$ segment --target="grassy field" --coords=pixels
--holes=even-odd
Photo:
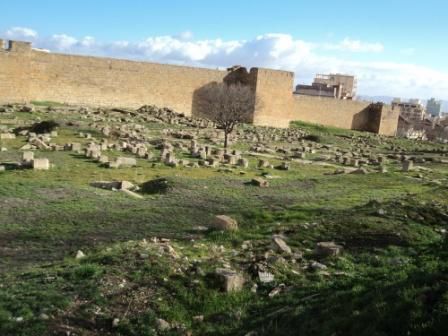
[[[257,157],[250,157],[250,169],[234,169],[226,172],[213,168],[172,168],[140,158],[136,168],[108,169],[80,155],[63,151],[35,151],[35,157],[48,157],[54,166],[50,171],[8,170],[0,173],[0,335],[94,335],[378,335],[448,335],[448,263],[446,231],[448,227],[448,168],[446,164],[428,161],[418,165],[426,170],[404,173],[398,163],[389,161],[387,173],[332,175],[335,167],[290,162],[291,170],[255,169]],[[347,149],[356,148],[356,142],[372,145],[371,150],[383,154],[391,153],[391,146],[399,147],[411,155],[426,157],[448,153],[443,145],[381,138],[369,134],[298,123],[292,125],[305,131],[314,141]],[[101,180],[126,180],[139,184],[158,177],[168,177],[172,187],[166,194],[143,195],[143,199],[134,199],[123,193],[89,187],[90,182]],[[102,137],[76,114],[50,116],[62,125],[53,143],[87,142],[77,135],[81,130]],[[213,287],[210,275],[214,269],[228,264],[245,275],[247,284],[241,292],[224,293]],[[226,214],[239,221],[240,230],[226,233],[202,230],[218,214]],[[0,162],[19,161],[25,136],[12,140],[2,140],[1,146],[9,150],[0,153]],[[344,246],[341,256],[320,259],[313,254],[316,242],[334,241]],[[271,251],[271,237],[275,234],[283,235],[289,246],[303,257],[297,259]],[[253,267],[261,263],[275,276],[273,283],[260,283]],[[268,189],[246,185],[249,180],[264,173],[272,175]],[[37,112],[30,114],[19,113],[14,117],[26,120],[49,119],[48,112]],[[151,237],[169,238],[174,253]],[[309,266],[314,260],[326,265],[326,270],[314,271]],[[146,124],[154,136],[160,135],[160,124]],[[170,328],[162,331],[156,319],[168,320]],[[79,260],[74,258],[79,249],[88,256]],[[234,148],[247,148],[247,143],[234,143]],[[81,122],[78,126],[67,126],[67,121]],[[268,295],[278,288],[279,295]],[[270,158],[274,165],[282,161]]]

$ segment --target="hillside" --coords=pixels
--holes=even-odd
[[[0,106],[0,335],[367,335],[448,335],[448,188],[448,145],[420,142],[295,122],[289,130],[241,125],[232,137],[230,149],[224,151],[222,134],[210,121],[191,118],[148,105],[137,110],[88,108],[36,101],[33,105]]]

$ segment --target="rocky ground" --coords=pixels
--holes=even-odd
[[[448,227],[448,145],[383,137],[373,134],[329,128],[295,122],[289,130],[243,125],[232,135],[230,149],[223,149],[223,133],[210,121],[187,117],[166,109],[147,105],[137,110],[76,107],[49,102],[36,102],[30,105],[0,105],[0,335],[401,335],[447,335],[448,328],[448,263],[446,231]]]

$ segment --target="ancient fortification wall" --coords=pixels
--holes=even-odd
[[[10,48],[10,53],[2,49],[3,41],[0,39],[0,101],[5,102],[26,102],[30,99],[29,85],[31,81],[29,65],[29,52],[31,47],[29,43],[11,42],[8,48]]]
[[[349,100],[344,100],[322,97],[306,96],[294,95],[294,99],[293,110],[294,120],[299,120],[307,122],[342,128],[372,132],[387,135],[394,136],[396,132],[398,123],[398,114],[387,105]]]
[[[255,90],[259,101],[256,107],[253,121],[255,125],[264,125],[282,127],[288,127],[290,121],[294,120],[293,109],[293,99],[292,92],[294,75],[292,72],[255,68],[250,71],[256,79],[255,82]]]
[[[325,125],[329,125],[342,128],[352,129],[354,125],[361,123],[363,122],[354,116],[369,107],[370,103],[347,100],[341,100],[324,97],[304,96],[294,95],[294,114],[298,120]]]
[[[392,136],[398,135],[397,134],[399,115],[399,111],[395,110],[393,110],[391,106],[387,105],[383,105],[382,108],[380,124],[379,128],[377,132],[378,134],[382,134]]]
[[[399,118],[394,112],[383,107],[360,102],[292,95],[294,74],[291,72],[257,68],[252,68],[249,73],[245,68],[236,68],[226,71],[104,58],[57,54],[32,49],[30,43],[11,41],[5,46],[0,39],[0,103],[39,101],[54,101],[72,104],[102,106],[139,107],[148,103],[169,108],[190,115],[195,113],[195,99],[202,88],[214,82],[230,81],[236,78],[245,82],[253,88],[260,102],[254,107],[253,123],[259,125],[287,127],[291,120],[299,120],[345,128],[366,130],[394,136]]]
[[[28,49],[20,52],[9,51],[2,51],[0,55],[0,74],[14,79],[14,83],[9,83],[9,90],[1,93],[0,100],[48,100],[72,104],[79,104],[105,106],[139,107],[145,104],[152,104],[168,107],[180,112],[191,113],[192,103],[192,95],[197,88],[212,81],[222,81],[227,72],[206,69],[121,60],[103,58],[79,56],[56,54]]]

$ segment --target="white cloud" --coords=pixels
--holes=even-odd
[[[37,32],[29,28],[23,27],[13,27],[8,30],[4,34],[7,38],[14,39],[34,40],[38,36]]]
[[[384,51],[384,45],[378,42],[374,43],[363,42],[363,41],[351,39],[347,37],[338,43],[334,44],[324,44],[322,48],[329,50],[346,51],[351,52],[374,53],[379,53]]]
[[[434,96],[446,99],[448,90],[448,73],[443,73],[431,68],[412,64],[389,62],[380,61],[370,62],[360,62],[344,61],[336,59],[327,59],[326,62],[334,66],[337,71],[354,73],[358,78],[358,91],[365,94],[396,96],[407,97],[424,98]]]
[[[50,49],[55,48],[56,50],[63,51],[68,50],[74,46],[76,46],[79,42],[76,38],[69,36],[65,34],[57,34],[52,36],[50,42],[49,40],[50,46],[49,50]]]
[[[309,83],[315,74],[334,72],[354,74],[358,77],[359,94],[416,97],[426,97],[433,96],[448,99],[448,74],[428,67],[405,63],[389,62],[378,59],[379,55],[384,57],[384,46],[380,43],[367,43],[347,38],[335,44],[325,44],[297,39],[288,34],[271,33],[260,35],[250,40],[195,39],[189,31],[175,36],[153,36],[137,42],[123,41],[101,42],[90,36],[77,38],[63,34],[58,34],[48,37],[41,37],[32,29],[15,27],[2,34],[8,38],[18,38],[27,35],[35,47],[44,48],[56,52],[66,52],[81,54],[122,58],[217,68],[225,68],[236,64],[251,67],[263,67],[295,71],[296,82]],[[368,53],[361,60],[356,60],[359,52]],[[343,58],[338,51],[345,51]]]
[[[83,47],[91,47],[95,45],[95,38],[90,36],[85,36],[80,42]]]

